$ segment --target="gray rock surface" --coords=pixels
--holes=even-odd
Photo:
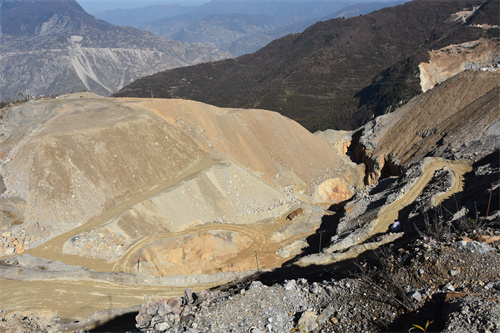
[[[500,313],[499,298],[500,294],[496,293],[495,297],[481,296],[473,296],[471,295],[452,301],[448,312],[448,316],[443,333],[465,332],[476,333],[491,333],[500,331]]]

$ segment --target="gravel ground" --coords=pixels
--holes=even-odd
[[[144,304],[136,318],[138,330],[142,332],[270,332],[396,332],[419,331],[413,324],[424,327],[429,322],[428,332],[496,332],[500,330],[500,233],[498,228],[486,228],[466,235],[452,234],[450,241],[438,241],[432,237],[424,236],[398,249],[391,247],[377,252],[371,260],[360,262],[350,278],[331,278],[318,282],[311,282],[304,278],[287,280],[268,285],[256,280],[243,282],[223,290],[214,290],[197,293],[187,290],[183,298],[165,299]]]

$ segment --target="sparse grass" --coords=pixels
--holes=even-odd
[[[434,212],[434,216],[431,221],[429,217],[428,211],[423,213],[424,223],[424,228],[425,229],[421,230],[416,226],[417,231],[422,238],[426,236],[434,239],[438,241],[449,241],[452,236],[452,225],[451,220],[445,220],[441,206],[439,206]]]
[[[407,319],[416,320],[417,324],[408,323],[403,319],[399,320],[395,327],[412,331],[420,330],[426,333],[429,329],[433,330],[445,324],[442,320],[432,316],[438,313],[428,311],[439,311],[439,297],[431,297],[437,293],[443,293],[444,287],[449,284],[465,292],[471,292],[477,287],[498,279],[498,271],[499,263],[495,256],[495,252],[484,254],[453,245],[464,236],[473,239],[486,233],[492,234],[492,229],[497,229],[495,222],[490,222],[480,217],[478,212],[467,215],[464,207],[460,210],[457,204],[457,211],[464,211],[463,215],[458,217],[442,207],[437,207],[429,212],[425,212],[421,214],[422,223],[416,225],[418,238],[404,245],[397,249],[392,245],[377,249],[374,253],[373,259],[369,262],[365,261],[357,264],[358,272],[356,276],[360,283],[360,295],[393,307],[395,312]],[[423,300],[418,301],[409,295],[414,291],[420,291]],[[424,320],[428,320],[425,325],[420,326]],[[436,319],[436,323],[429,327],[433,323],[432,319]],[[422,312],[422,306],[428,309]],[[484,265],[485,260],[489,265]]]
[[[446,242],[451,240],[454,234],[458,234],[469,233],[474,230],[483,229],[488,226],[488,221],[486,219],[479,216],[479,212],[476,207],[475,213],[471,217],[469,212],[465,211],[463,215],[453,221],[453,213],[441,206],[438,206],[430,212],[426,211],[422,213],[423,217],[423,226],[418,226],[414,224],[415,229],[420,237],[428,237],[436,241],[441,241]],[[457,205],[457,212],[461,211]],[[432,214],[432,218],[428,217]]]
[[[375,252],[376,264],[365,262],[355,264],[359,268],[358,278],[362,287],[360,289],[368,291],[367,296],[372,299],[392,306],[397,309],[401,309],[405,312],[413,311],[414,307],[413,302],[407,294],[407,287],[409,284],[407,280],[408,274],[407,270],[403,266],[403,261],[399,260],[395,260],[391,247],[381,247]]]
[[[425,327],[423,327],[417,324],[413,324],[412,326],[417,328],[423,331],[424,333],[428,331],[427,330],[430,324],[431,324],[435,321],[427,320]]]

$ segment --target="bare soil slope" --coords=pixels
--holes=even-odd
[[[317,192],[317,186],[327,179],[341,176],[349,185],[356,186],[364,170],[357,170],[358,167],[337,156],[344,154],[337,154],[324,144],[319,144],[316,138],[298,123],[283,116],[276,112],[254,109],[249,110],[221,108],[193,101],[162,99],[152,101],[144,99],[141,104],[170,122],[174,122],[187,131],[199,146],[209,153],[221,154],[251,170],[264,181],[272,186],[291,189],[296,195],[304,194],[313,201],[328,201]],[[346,199],[339,197],[338,201]]]
[[[371,172],[370,183],[379,178],[384,171],[395,165],[406,167],[421,160],[426,156],[437,156],[453,159],[470,158],[480,158],[498,149],[500,109],[498,102],[500,76],[498,72],[466,71],[455,76],[422,95],[416,97],[393,113],[379,117],[374,121],[363,127],[360,144],[356,149],[357,160],[365,160]]]
[[[21,292],[25,287],[37,290],[31,309],[38,311],[44,309],[57,310],[60,315],[81,319],[104,307],[116,308],[137,304],[146,291],[159,292],[154,286],[160,283],[169,285],[168,295],[179,291],[174,286],[199,284],[207,286],[226,282],[238,274],[250,274],[258,267],[262,269],[278,267],[303,247],[302,243],[287,248],[286,254],[279,250],[312,234],[321,224],[323,208],[311,204],[318,203],[330,204],[348,199],[363,184],[364,166],[358,166],[296,123],[274,112],[259,110],[222,109],[201,103],[180,100],[110,99],[87,93],[77,93],[5,108],[0,136],[2,189],[1,210],[3,215],[0,238],[0,255],[3,259],[2,276],[33,281],[26,285],[22,282],[5,283],[16,303],[0,303],[1,310],[12,311],[25,309],[26,299]],[[96,304],[83,311],[82,305],[68,306],[66,300],[76,294],[87,303],[114,293],[120,289],[128,289],[107,304]],[[55,277],[66,283],[57,284],[58,298],[51,298],[55,284],[37,281]],[[113,290],[103,294],[99,284],[88,280],[113,281]],[[12,256],[23,254],[34,256],[33,263],[28,267]],[[22,265],[21,270],[11,276],[9,264]],[[287,220],[287,214],[300,208],[300,216]],[[50,268],[55,265],[75,268],[68,272]],[[167,280],[154,280],[165,275]],[[153,287],[139,288],[144,283]],[[51,306],[54,301],[62,305]]]
[[[482,38],[478,40],[460,44],[447,46],[438,50],[429,51],[430,58],[428,62],[424,62],[419,65],[420,73],[420,82],[423,92],[433,88],[436,85],[443,82],[449,78],[465,70],[471,69],[475,70],[491,66],[500,62],[500,39],[486,39]]]
[[[305,265],[330,263],[352,257],[403,237],[403,232],[387,233],[389,225],[399,219],[405,232],[422,221],[422,210],[430,209],[455,194],[459,206],[468,202],[459,192],[464,187],[484,203],[494,188],[491,212],[498,212],[498,167],[488,159],[498,163],[499,138],[498,73],[466,71],[422,94],[391,114],[377,119],[362,129],[351,148],[372,174],[367,178],[376,184],[362,188],[364,166],[356,166],[342,157],[347,149],[348,133],[322,133],[316,137],[277,113],[258,110],[221,109],[200,103],[175,100],[107,99],[87,94],[78,94],[27,104],[7,109],[3,120],[2,141],[3,212],[7,228],[0,236],[0,250],[3,254],[0,275],[4,278],[1,291],[16,301],[0,303],[0,308],[8,312],[26,309],[28,303],[33,310],[53,309],[74,320],[89,316],[93,310],[135,305],[145,292],[163,296],[180,293],[178,286],[210,287],[260,270],[278,267],[309,246],[296,263]],[[346,200],[356,191],[355,197],[344,206],[344,212],[330,225],[322,224],[325,206],[308,204]],[[313,240],[319,235],[321,254],[304,256],[319,250]],[[71,304],[75,297],[93,305]],[[27,256],[10,256],[24,252],[38,258],[27,260]],[[27,299],[24,287],[36,289]],[[158,285],[168,289],[163,294]],[[306,267],[309,274],[316,268]],[[56,278],[60,283],[46,282]],[[54,299],[59,303],[51,308]]]
[[[152,249],[160,249],[152,242],[164,242],[164,238],[190,236],[196,226],[215,224],[214,228],[238,238],[238,233],[246,234],[242,228],[217,227],[217,225],[244,225],[271,222],[301,205],[320,202],[329,204],[348,199],[362,183],[364,170],[343,157],[296,123],[274,112],[259,110],[222,109],[196,102],[177,100],[104,99],[88,92],[25,104],[7,109],[3,121],[1,150],[3,155],[2,176],[6,187],[3,193],[5,210],[19,217],[12,230],[0,236],[0,251],[5,254],[21,253],[30,248],[31,254],[103,271],[116,269],[130,271],[137,261],[161,257],[150,253]],[[213,251],[218,234],[205,243],[196,258],[199,272],[204,272],[203,250]],[[254,234],[252,240],[258,249],[275,230],[271,228]],[[178,274],[181,270],[156,269],[148,272],[155,275]],[[187,255],[181,257],[184,266],[193,258]],[[13,208],[13,201],[25,209],[19,212]],[[154,259],[156,267],[162,266],[161,259]],[[151,254],[142,257],[138,252]],[[12,218],[5,223],[12,225]]]

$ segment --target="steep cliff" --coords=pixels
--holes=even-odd
[[[452,159],[467,159],[478,160],[499,149],[499,126],[500,108],[498,104],[500,73],[486,71],[470,70],[456,75],[423,94],[415,97],[402,107],[392,113],[377,118],[363,127],[359,133],[362,137],[351,147],[358,163],[363,161],[367,166],[367,183],[375,183],[379,178],[398,173],[401,168],[406,168],[428,156],[436,156]]]
[[[436,85],[465,70],[476,70],[481,69],[488,70],[488,67],[492,67],[500,63],[500,40],[497,38],[481,39],[456,45],[452,45],[433,51],[429,51],[430,58],[428,62],[423,62],[419,65],[420,75],[420,83],[423,92],[433,88]]]

